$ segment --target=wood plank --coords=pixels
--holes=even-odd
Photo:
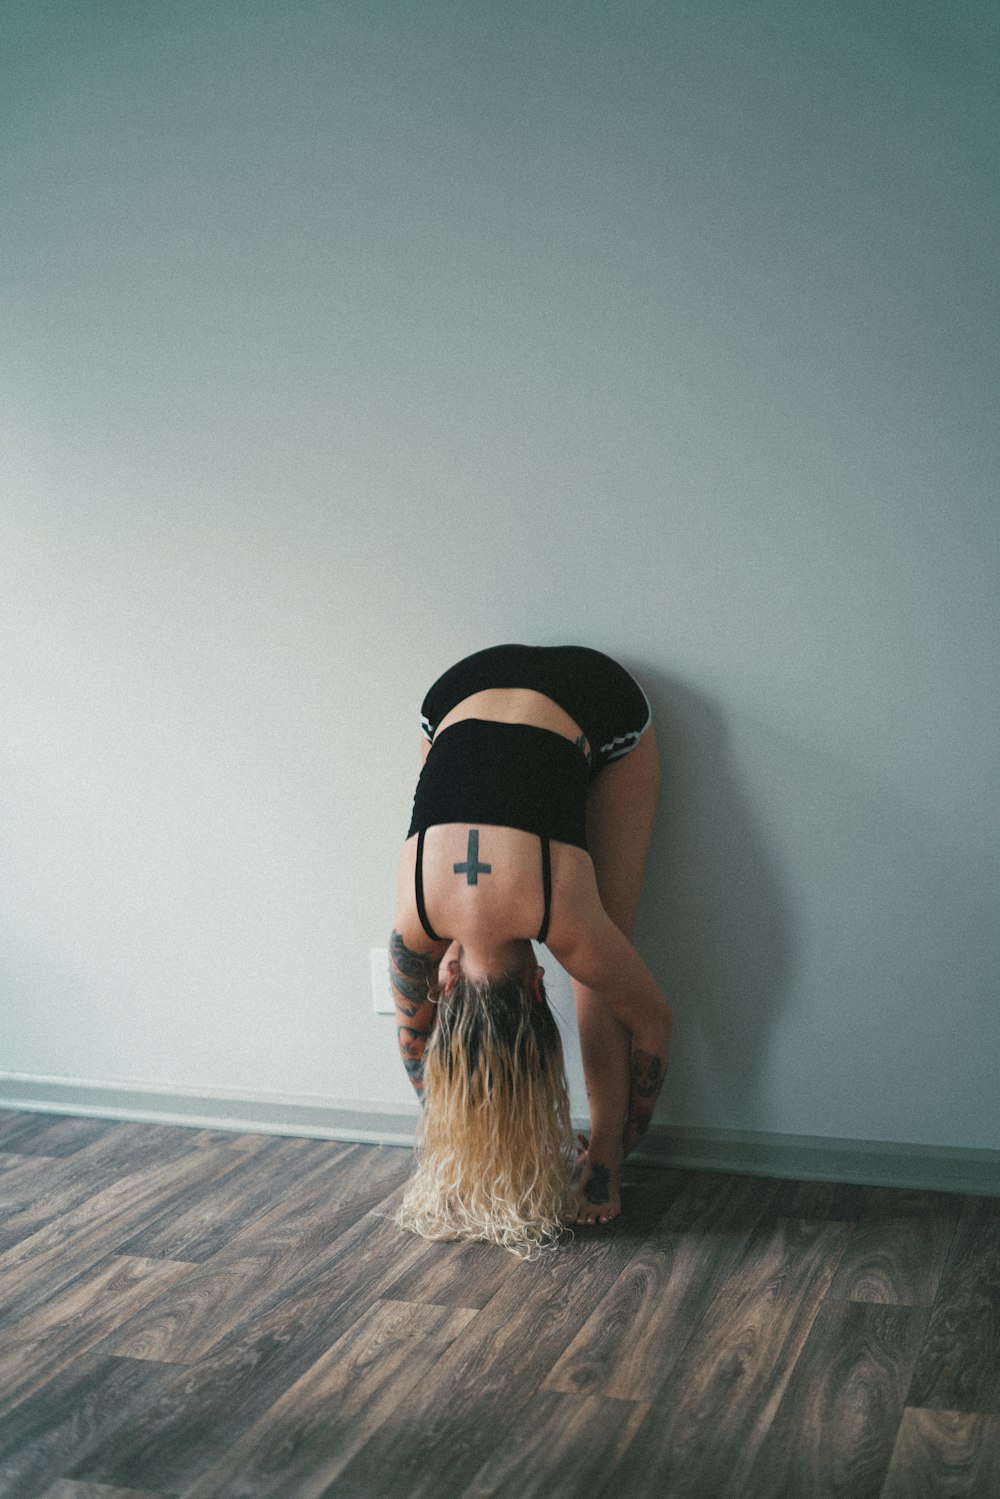
[[[835,1221],[822,1224],[780,1220],[761,1224],[659,1391],[655,1404],[622,1459],[599,1492],[611,1498],[649,1492],[648,1475],[656,1473],[657,1493],[711,1495],[716,1499],[746,1499],[748,1475],[850,1235],[851,1225]]]
[[[590,1491],[595,1478],[621,1457],[649,1408],[646,1404],[568,1395],[553,1391],[541,1391],[461,1494],[460,1499],[577,1499]]]
[[[445,1306],[460,1306],[473,1309],[484,1307],[516,1271],[519,1263],[515,1256],[498,1246],[482,1243],[442,1243],[439,1253],[432,1258],[424,1256],[415,1261],[398,1279],[387,1287],[385,1295],[403,1300]]]
[[[374,1199],[381,1204],[380,1194],[399,1182],[402,1172],[401,1153],[351,1146],[342,1151],[323,1141],[323,1149],[300,1165],[298,1175],[277,1192],[270,1211],[236,1232],[226,1247],[202,1265],[194,1265],[183,1283],[163,1293],[138,1313],[107,1343],[108,1350],[123,1356],[193,1364],[292,1293],[317,1258],[326,1263],[337,1237],[365,1215]]]
[[[161,1165],[120,1177],[91,1198],[0,1254],[0,1316],[7,1320],[38,1304],[107,1254],[108,1243],[112,1245],[150,1219],[168,1214],[175,1203],[183,1202],[184,1194],[233,1168],[240,1158],[215,1146],[193,1156],[174,1158]]]
[[[266,1213],[280,1195],[280,1187],[328,1152],[335,1158],[344,1154],[348,1146],[317,1147],[313,1141],[271,1137],[253,1154],[241,1160],[220,1179],[209,1178],[198,1183],[186,1196],[182,1206],[121,1241],[117,1251],[143,1257],[200,1262],[219,1252],[234,1236]]]
[[[372,1305],[184,1495],[190,1499],[318,1499],[337,1478],[357,1449],[393,1416],[411,1388],[427,1376],[443,1352],[475,1313],[467,1310],[380,1300]]]
[[[627,1234],[639,1233],[659,1222],[692,1177],[693,1173],[649,1165],[629,1160],[624,1165],[622,1173],[622,1195],[623,1209],[620,1221],[621,1228]]]
[[[200,1149],[218,1146],[222,1146],[240,1154],[259,1150],[267,1147],[277,1137],[272,1133],[255,1131],[239,1133],[228,1129],[203,1129],[190,1126],[168,1126],[172,1129],[187,1136],[192,1149]]]
[[[148,1490],[123,1489],[99,1484],[88,1484],[62,1479],[45,1492],[41,1499],[169,1499],[169,1496],[155,1494]]]
[[[122,1173],[93,1166],[81,1166],[79,1155],[66,1158],[25,1156],[7,1156],[5,1169],[0,1177],[0,1214],[5,1225],[9,1225],[16,1217],[34,1209],[39,1202],[46,1202],[51,1195],[63,1194],[68,1186],[78,1182],[82,1193],[98,1184],[104,1185]],[[59,1212],[76,1203],[59,1201],[54,1211]]]
[[[0,1207],[23,1235],[3,1252],[8,1339],[0,1342],[0,1385],[18,1400],[0,1424],[0,1495],[13,1499],[174,1498],[194,1485],[200,1495],[323,1493],[325,1499],[405,1499],[594,1493],[732,1499],[875,1494],[889,1460],[884,1499],[994,1498],[1000,1413],[930,1408],[946,1398],[990,1399],[1000,1355],[996,1334],[1000,1213],[997,1203],[820,1183],[772,1183],[734,1175],[629,1168],[624,1216],[607,1229],[581,1232],[541,1264],[527,1266],[489,1245],[430,1244],[398,1231],[389,1220],[411,1166],[411,1152],[151,1125],[114,1124],[97,1136],[67,1128],[63,1116],[0,1119]],[[113,1249],[124,1241],[154,1250],[116,1288]],[[159,1255],[179,1246],[202,1257],[150,1292],[145,1280],[172,1268]],[[31,1155],[2,1150],[2,1130],[38,1147]],[[910,1368],[914,1371],[890,1461],[887,1456]],[[962,1211],[946,1257],[944,1224]],[[783,1208],[807,1219],[783,1222]]]
[[[431,1259],[422,1255],[391,1287],[387,1293],[404,1300],[441,1306],[468,1307],[472,1309],[485,1306],[516,1272],[519,1260],[494,1244],[442,1244],[440,1253]]]
[[[73,1158],[82,1168],[101,1167],[115,1177],[132,1174],[141,1169],[164,1164],[168,1161],[192,1156],[210,1144],[220,1150],[245,1155],[264,1144],[263,1137],[241,1137],[221,1132],[204,1132],[185,1127],[126,1121],[118,1123],[102,1138],[82,1148]]]
[[[36,1394],[25,1400],[0,1422],[0,1494],[15,1499],[38,1499],[70,1466],[101,1440],[104,1433],[123,1421],[130,1410],[143,1408],[169,1380],[176,1378],[176,1368],[109,1358],[96,1350],[65,1369]]]
[[[1000,1415],[1000,1198],[967,1198],[943,1272],[937,1298],[907,1404],[911,1406]]]
[[[98,1447],[64,1475],[73,1478],[177,1493],[196,1482],[202,1472],[272,1405],[382,1295],[384,1285],[397,1277],[409,1258],[441,1248],[403,1234],[388,1220],[370,1215],[337,1239],[326,1254],[309,1261],[269,1306],[213,1348],[193,1369],[175,1370],[175,1378],[140,1412],[129,1412],[121,1425],[108,1432]]]
[[[626,1401],[651,1401],[681,1355],[685,1344],[731,1270],[768,1205],[774,1186],[752,1178],[720,1178],[701,1175],[679,1191],[666,1216],[680,1231],[654,1234],[644,1241],[544,1381],[543,1389],[573,1394],[600,1395]]]
[[[832,1299],[929,1307],[933,1304],[963,1205],[963,1198],[939,1193],[881,1189],[870,1192],[868,1204],[850,1240],[829,1293]]]
[[[930,1409],[907,1409],[904,1413],[881,1499],[995,1499],[1000,1492],[1000,1417]]]
[[[866,1186],[820,1181],[783,1180],[777,1183],[777,1192],[770,1210],[775,1217],[819,1221],[837,1221],[858,1222],[869,1205],[872,1189]]]
[[[0,1149],[6,1151],[15,1149],[18,1135],[22,1133],[30,1134],[31,1122],[43,1119],[50,1120],[56,1116],[49,1115],[45,1116],[26,1111],[1,1109],[0,1114]]]
[[[128,1257],[110,1256],[92,1271],[79,1276],[38,1308],[13,1321],[5,1329],[0,1351],[0,1415],[7,1412],[99,1342],[136,1308],[144,1305],[162,1289],[187,1275],[187,1265]]]
[[[106,1341],[106,1351],[121,1357],[151,1360],[158,1363],[195,1364],[251,1317],[256,1309],[287,1285],[293,1268],[286,1260],[267,1256],[221,1263],[191,1264],[183,1281],[166,1289],[129,1317]]]
[[[399,1149],[353,1145],[340,1152],[318,1155],[313,1168],[300,1173],[298,1180],[289,1183],[270,1211],[248,1225],[240,1227],[219,1256],[227,1260],[268,1255],[293,1255],[300,1265],[315,1254],[325,1254],[334,1240],[369,1213],[389,1211],[387,1197],[403,1185],[409,1173],[410,1152]]]
[[[172,1161],[185,1161],[187,1170],[194,1181],[206,1158],[172,1137],[182,1132],[171,1132],[165,1140],[154,1126],[150,1133],[131,1137],[135,1148],[122,1149],[119,1137],[110,1136],[65,1158],[20,1157],[17,1166],[0,1177],[0,1208],[6,1227],[32,1231],[126,1177],[132,1177],[145,1170],[161,1168]],[[227,1153],[219,1153],[221,1159],[229,1158]]]
[[[377,1436],[368,1440],[337,1479],[337,1499],[376,1494],[382,1499],[435,1499],[464,1492],[482,1465],[485,1443],[497,1448],[526,1416],[548,1371],[628,1262],[640,1241],[623,1232],[582,1235],[538,1263],[520,1263],[499,1292],[459,1336],[393,1420],[390,1441]]]
[[[122,1124],[67,1157],[10,1156],[18,1165],[0,1176],[0,1217],[3,1221],[3,1250],[47,1225],[59,1216],[85,1202],[123,1176],[133,1175],[141,1169],[190,1156],[192,1131],[155,1126]]]
[[[384,1294],[408,1300],[444,1304],[459,1304],[473,1308],[485,1306],[518,1269],[521,1261],[500,1247],[486,1244],[457,1242],[440,1245],[441,1253],[433,1261],[423,1256]],[[554,1253],[565,1253],[572,1243],[579,1249],[608,1237],[620,1244],[618,1252],[628,1259],[672,1203],[681,1174],[640,1167],[628,1172],[624,1184],[628,1190],[629,1210],[611,1226],[568,1232]]]
[[[0,1149],[22,1155],[60,1157],[68,1156],[104,1137],[116,1128],[115,1122],[67,1115],[35,1113],[25,1111],[0,1115]]]
[[[17,1166],[5,1171],[0,1179],[0,1255],[21,1241],[91,1198],[114,1180],[116,1174],[106,1168],[81,1166],[79,1155],[65,1158],[16,1157]]]
[[[929,1309],[826,1300],[821,1307],[752,1470],[747,1491],[756,1499],[787,1499],[791,1495],[809,1495],[811,1499],[878,1499],[887,1473],[907,1391],[929,1317]]]
[[[756,1176],[714,1172],[690,1171],[668,1173],[672,1180],[663,1211],[652,1226],[657,1234],[677,1235],[696,1230],[700,1222],[712,1221],[721,1202],[728,1201],[728,1212],[739,1216],[739,1225],[751,1227],[757,1224],[763,1213],[771,1211],[777,1187],[775,1182]]]

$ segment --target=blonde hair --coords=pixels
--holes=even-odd
[[[417,1165],[395,1220],[402,1227],[428,1239],[492,1241],[524,1259],[535,1259],[543,1249],[554,1248],[570,1206],[573,1138],[559,1031],[540,984],[538,995],[518,978],[473,981],[460,974],[449,994],[439,990],[437,1022],[426,1050],[424,1074],[424,1108],[417,1130]]]

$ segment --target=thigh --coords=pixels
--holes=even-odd
[[[602,904],[616,925],[631,939],[639,897],[641,892],[659,792],[660,778],[659,758],[653,726],[649,726],[632,752],[606,766],[594,779],[587,798],[587,838]]]

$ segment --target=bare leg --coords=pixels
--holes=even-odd
[[[631,940],[648,853],[659,789],[659,759],[652,726],[629,755],[607,766],[595,779],[587,805],[588,840],[602,903],[615,924]],[[591,1136],[577,1191],[577,1223],[610,1222],[621,1210],[620,1176],[629,1111],[631,1079],[631,1034],[592,991],[574,981],[573,985],[583,1063],[591,1115]]]

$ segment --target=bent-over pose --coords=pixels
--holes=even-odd
[[[620,1213],[620,1165],[649,1125],[663,1080],[671,1031],[670,1007],[630,941],[645,867],[659,787],[658,757],[647,698],[633,678],[612,659],[590,648],[507,645],[478,652],[448,670],[423,700],[424,760],[402,855],[390,963],[403,1061],[424,1106],[418,1133],[418,1162],[397,1221],[426,1237],[488,1239],[525,1255],[554,1240],[564,1223],[605,1223]],[[572,978],[592,1126],[575,1191],[570,1186],[573,1143],[559,1037],[531,941],[545,944]]]

